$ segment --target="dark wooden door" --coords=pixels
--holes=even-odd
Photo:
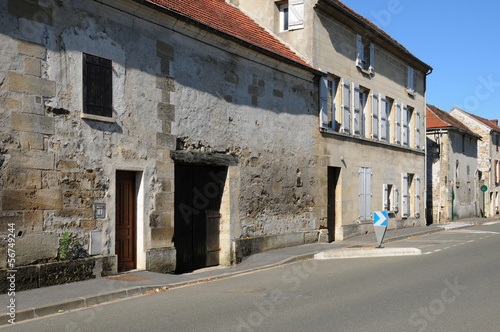
[[[116,213],[115,246],[115,252],[118,257],[118,270],[136,269],[135,233],[135,173],[133,172],[118,171],[116,175]]]
[[[328,194],[327,221],[327,225],[329,237],[329,241],[331,242],[335,241],[336,212],[337,198],[338,200],[337,193],[337,186],[340,174],[340,168],[334,167],[328,167]]]
[[[218,265],[220,248],[219,240],[220,232],[220,216],[219,212],[224,184],[227,173],[227,167],[176,164],[175,169],[175,222],[174,241],[177,254],[176,271],[182,272],[210,266]]]

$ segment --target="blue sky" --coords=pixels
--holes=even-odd
[[[496,0],[454,0],[341,0],[348,6],[377,25],[421,60],[430,65],[434,69],[427,82],[427,102],[445,111],[449,111],[454,106],[458,106],[466,111],[488,119],[500,119],[500,62],[496,59],[500,58],[500,21],[497,16],[500,11],[500,2]]]

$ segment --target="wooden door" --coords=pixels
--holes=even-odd
[[[181,272],[193,270],[199,268],[218,265],[220,248],[219,240],[220,234],[220,216],[219,212],[224,184],[227,173],[227,167],[175,164],[175,222],[174,241],[177,254],[176,271]]]
[[[338,198],[337,195],[337,186],[340,174],[340,168],[334,167],[328,167],[328,175],[327,173],[328,181],[328,196],[327,201],[328,199],[327,214],[327,225],[329,237],[329,241],[331,242],[335,241],[336,214],[336,207]]]
[[[136,268],[135,232],[135,204],[135,180],[136,176],[135,172],[117,171],[116,178],[116,206],[115,241],[115,252],[118,257],[118,270],[127,270]]]

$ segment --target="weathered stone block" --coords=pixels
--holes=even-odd
[[[41,64],[40,59],[27,57],[24,61],[24,71],[25,75],[30,75],[40,77],[41,75]]]
[[[55,131],[54,118],[33,114],[13,112],[11,119],[11,126],[13,130],[38,133],[43,134],[47,134],[52,135]]]
[[[30,264],[38,260],[56,258],[59,245],[59,236],[56,234],[42,233],[44,234],[25,234],[24,236],[16,238],[16,264],[20,266]]]
[[[171,132],[171,122],[166,121],[162,121],[162,132],[165,133],[166,133],[170,134]]]
[[[151,230],[151,242],[153,247],[158,247],[167,246],[173,243],[172,242],[172,241],[174,233],[174,228],[170,227],[166,227],[168,228],[156,228]]]
[[[4,234],[8,233],[8,230],[9,226],[7,225],[14,223],[16,227],[14,228],[21,226],[23,223],[23,218],[22,214],[18,213],[18,214],[11,216],[0,216],[0,234]]]
[[[158,108],[158,119],[165,121],[171,122],[175,121],[175,105],[168,104],[164,103],[158,103],[157,110]]]
[[[62,161],[58,161],[57,164],[56,168],[59,170],[69,172],[79,171],[81,169],[78,167],[78,163],[76,161],[68,160],[60,160]]]
[[[159,182],[161,186],[161,191],[169,193],[173,193],[174,191],[174,180],[171,180],[168,179],[164,180],[159,180]]]
[[[168,91],[163,90],[161,91],[162,97],[162,102],[169,104],[170,104],[170,92]]]
[[[36,169],[41,169],[48,170],[54,168],[54,155],[50,153],[46,152],[40,152],[36,150],[33,150],[25,154],[19,153],[14,154],[9,162],[9,166],[13,168]]]
[[[273,89],[273,95],[274,97],[283,98],[283,91],[275,89]]]
[[[41,189],[41,171],[39,170],[35,170],[29,169],[27,170],[26,171],[26,189]]]
[[[68,208],[64,208],[66,209],[59,210],[55,212],[54,213],[54,217],[71,218],[84,218],[88,219],[93,217],[93,210],[91,209],[86,209]]]
[[[173,211],[159,211],[161,212],[154,213],[150,215],[150,227],[154,229],[161,228],[173,227],[174,225]]]
[[[23,132],[21,138],[21,148],[24,150],[32,150],[30,149],[39,150],[43,150],[44,148],[44,138],[43,134],[36,133],[30,132]]]
[[[62,209],[62,195],[61,190],[47,189],[38,190],[34,189],[32,190],[6,190],[2,191],[2,210],[25,210],[34,209],[41,210]]]
[[[157,211],[168,210],[173,210],[174,208],[174,194],[172,193],[157,193],[156,196],[156,209]]]
[[[10,91],[33,94],[47,97],[51,97],[55,96],[55,90],[56,86],[55,81],[52,81],[33,76],[27,76],[23,75],[13,72],[8,72],[8,87]]]
[[[47,7],[43,7],[35,3],[24,0],[8,0],[8,12],[13,15],[48,25],[52,25],[52,9]]]
[[[90,219],[86,219],[81,221],[81,228],[85,229],[89,229],[97,227],[96,226],[96,220]]]
[[[26,189],[26,173],[24,170],[16,169],[11,169],[8,174],[8,176],[5,181],[3,190],[4,189]]]
[[[156,87],[160,89],[172,92],[175,91],[175,82],[173,78],[161,75],[157,75],[156,82]]]
[[[43,211],[39,211],[35,210],[37,211],[25,211],[24,214],[24,223],[25,227],[34,231],[35,232],[41,232],[43,229]]]
[[[16,287],[16,291],[22,291],[27,290],[34,289],[39,287],[39,267],[35,265],[31,266],[25,266],[17,267],[16,280],[16,284],[20,286]]]
[[[175,271],[176,265],[176,251],[174,247],[166,247],[162,248],[157,248],[151,249],[146,252],[146,269],[149,271],[161,273],[170,273]]]
[[[176,146],[176,136],[170,134],[164,133],[157,133],[156,136],[156,140],[157,146],[162,147],[173,150]]]
[[[174,173],[175,167],[173,163],[172,162],[162,161],[158,161],[156,162],[157,172],[157,178],[160,179],[173,179],[175,175]]]
[[[157,40],[157,45],[156,43],[157,51],[157,55],[158,57],[174,61],[174,50],[173,46],[164,42]]]
[[[25,113],[29,113],[33,114],[44,115],[45,113],[45,109],[42,102],[42,98],[38,96],[32,96],[24,94],[22,98],[22,112]]]
[[[161,59],[161,67],[160,69],[162,74],[166,75],[170,75],[170,61],[166,59]]]

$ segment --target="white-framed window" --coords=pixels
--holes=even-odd
[[[280,13],[280,30],[281,32],[294,30],[304,28],[304,0],[290,0],[287,2],[279,5]]]
[[[414,85],[414,70],[411,66],[407,66],[407,92],[412,95],[415,94]]]
[[[380,140],[383,141],[389,142],[391,138],[390,134],[391,132],[391,112],[394,100],[382,94],[379,95],[380,118],[379,123],[380,121],[380,130],[379,132]]]
[[[419,219],[420,215],[420,198],[421,200],[420,191],[420,177],[418,174],[402,173],[402,217],[406,218],[410,217],[412,208],[413,206],[414,217]]]
[[[411,107],[405,104],[403,104],[402,119],[402,145],[408,147],[410,146],[410,124],[411,122],[414,109]]]
[[[338,131],[340,130],[341,120],[341,114],[337,110],[337,91],[339,86],[340,80],[334,77],[322,77],[320,80],[320,127],[323,128]]]
[[[356,66],[360,69],[367,74],[374,75],[374,44],[370,43],[364,44],[363,40],[361,35],[356,35]]]
[[[398,189],[397,185],[393,184],[383,184],[383,211],[387,211],[393,213],[397,213],[398,211]]]
[[[359,169],[359,221],[372,220],[371,201],[371,179],[372,173],[371,168],[361,167]]]
[[[411,187],[410,175],[407,173],[402,173],[402,184],[401,182],[402,188],[402,218],[408,218],[410,214],[410,207],[409,194]]]

